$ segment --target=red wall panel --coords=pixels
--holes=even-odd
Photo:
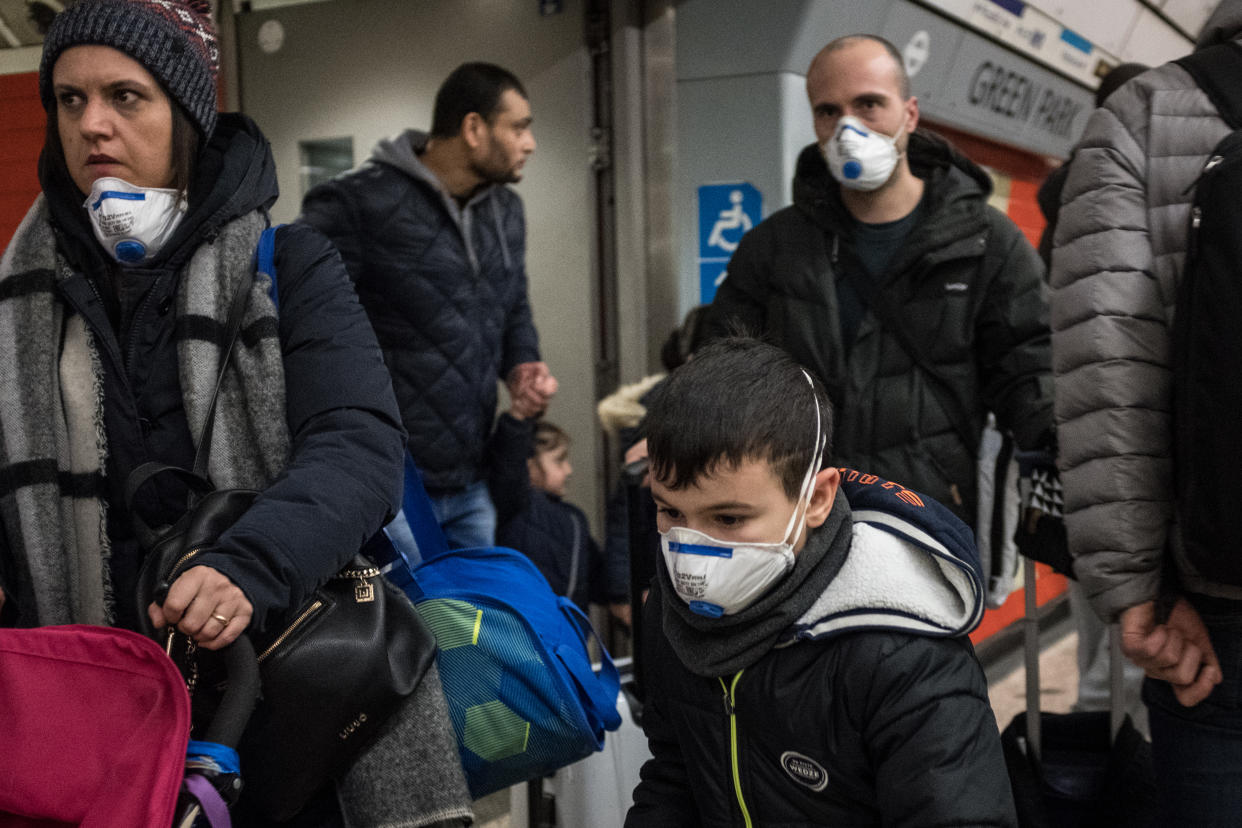
[[[45,132],[45,116],[38,96],[37,73],[0,75],[0,250],[5,247],[39,191],[36,167]]]
[[[927,127],[947,138],[965,155],[976,163],[990,168],[1008,177],[1011,181],[1007,214],[1021,230],[1032,246],[1037,247],[1046,222],[1038,206],[1036,194],[1040,185],[1054,166],[1050,160],[1030,152],[1003,145],[959,130],[947,125],[926,123]]]

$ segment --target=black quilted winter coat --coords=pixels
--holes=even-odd
[[[666,600],[658,577],[643,612],[649,687],[642,720],[653,756],[644,765],[625,828],[799,828],[817,826],[916,828],[1016,825],[1009,782],[982,671],[966,638],[936,638],[890,630],[863,630],[773,649],[739,673],[712,679],[693,674],[680,660],[662,629],[662,602]]]
[[[892,258],[888,273],[876,285],[935,376],[916,362],[897,337],[877,323],[876,314],[868,311],[848,352],[843,346],[835,282],[860,264],[852,249],[853,219],[846,210],[818,146],[807,146],[798,161],[794,184],[794,205],[775,213],[743,237],[707,316],[712,335],[727,333],[735,322],[767,337],[824,381],[836,413],[834,453],[839,464],[862,468],[934,497],[972,527],[976,516],[976,459],[980,435],[988,410],[995,413],[1001,429],[1011,431],[1021,449],[1043,448],[1052,439],[1053,409],[1048,301],[1041,260],[1011,220],[985,203],[992,186],[986,174],[937,136],[915,131],[907,147],[912,171],[926,182],[922,218]]]
[[[495,413],[498,377],[503,379],[515,365],[541,358],[527,296],[524,212],[519,196],[507,186],[489,186],[459,208],[415,154],[426,144],[426,135],[412,130],[380,142],[369,161],[356,170],[313,189],[305,196],[300,220],[320,230],[337,245],[379,340],[409,436],[408,445],[429,489],[452,489],[469,485],[482,477],[483,454]]]

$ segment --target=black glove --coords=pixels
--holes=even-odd
[[[1064,507],[1063,492],[1058,473],[1048,453],[1040,452],[1038,457],[1024,457],[1019,452],[1021,507],[1021,516],[1015,538],[1020,554],[1047,565],[1057,572],[1070,578],[1075,578],[1064,523]]]

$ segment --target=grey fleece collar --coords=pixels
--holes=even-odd
[[[857,510],[848,558],[830,585],[787,632],[780,644],[825,638],[848,631],[864,629],[888,629],[934,636],[965,635],[977,624],[982,613],[982,595],[964,565],[934,537],[889,514]]]

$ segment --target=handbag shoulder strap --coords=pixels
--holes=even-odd
[[[582,554],[582,527],[581,522],[577,514],[569,509],[568,513],[573,530],[571,552],[571,563],[565,592],[566,596],[573,596],[576,590]]]
[[[615,730],[620,726],[621,720],[617,708],[617,699],[620,688],[620,677],[617,669],[585,614],[569,598],[557,597],[557,603],[562,616],[576,632],[579,646],[563,642],[555,646],[555,654],[566,667],[579,692],[588,720],[595,731]],[[601,656],[600,672],[596,675],[587,656],[588,650],[587,638],[594,638],[600,648]]]
[[[220,392],[231,353],[239,335],[253,280],[242,278],[236,287],[225,327],[224,343],[220,352],[217,376],[202,433],[195,455],[193,470],[195,474],[206,477],[209,453]],[[275,274],[274,259],[276,227],[268,227],[261,234],[256,253],[256,271],[268,274],[271,279],[271,290],[275,302]]]

